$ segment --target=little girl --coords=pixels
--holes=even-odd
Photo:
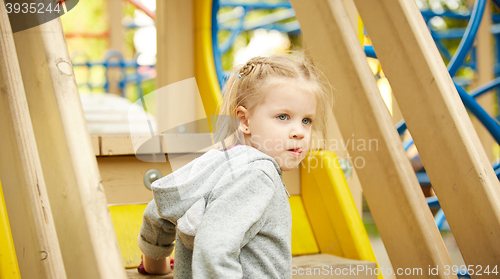
[[[141,273],[164,274],[172,271],[167,257],[172,253],[175,239],[175,267],[174,278],[291,278],[291,213],[288,199],[289,195],[282,181],[282,172],[296,168],[309,152],[313,132],[325,135],[325,110],[328,106],[327,95],[311,65],[303,61],[297,61],[286,55],[269,57],[257,57],[250,60],[243,66],[235,69],[225,85],[223,102],[218,114],[226,117],[219,117],[215,133],[217,142],[224,142],[230,149],[212,149],[171,174],[154,182],[152,186],[154,198],[146,208],[139,238],[139,245],[143,253],[143,263],[139,268]]]

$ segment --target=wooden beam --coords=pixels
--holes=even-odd
[[[417,6],[414,1],[400,0],[355,0],[360,14],[397,99],[431,181],[466,264],[485,267],[497,266],[500,253],[500,185],[443,62]],[[480,278],[494,278],[498,276],[484,274]]]
[[[152,200],[152,193],[144,186],[144,178],[147,171],[153,169],[159,170],[164,177],[172,172],[169,162],[145,162],[140,160],[135,156],[119,155],[121,156],[98,156],[97,160],[102,179],[102,183],[107,197],[108,204],[118,204],[147,203]],[[300,169],[297,168],[287,172],[283,172],[283,180],[290,195],[300,195]],[[174,154],[175,162],[179,165],[184,165],[204,154],[193,152],[182,154]]]
[[[196,112],[197,108],[197,103],[200,98],[195,80],[186,80],[195,77],[194,58],[194,33],[193,0],[168,0],[170,1],[157,0],[156,17],[155,19],[157,31],[157,53],[156,102],[157,108],[158,132],[163,132],[175,127],[179,127],[179,133],[193,133],[197,132],[195,128],[188,126],[180,127],[188,122],[197,120],[199,118]]]
[[[60,20],[58,18],[39,26],[14,34],[15,42],[29,108],[48,192],[65,267],[69,278],[126,278],[111,219],[86,124]]]
[[[375,81],[357,37],[350,23],[341,0],[324,0],[310,1],[292,0],[292,5],[301,26],[302,33],[314,62],[333,86],[336,97],[333,111],[345,140],[350,139],[354,147],[349,149],[368,203],[391,260],[394,268],[421,268],[426,271],[429,265],[441,267],[452,264],[410,164],[405,153],[388,111],[381,97]],[[425,278],[456,278],[456,276],[447,276],[442,272],[435,276],[430,275]],[[364,146],[357,145],[365,142]]]
[[[486,1],[486,5],[479,29],[476,38],[476,71],[471,89],[479,86],[494,79],[494,63],[495,59],[494,54],[494,50],[493,37],[491,33],[492,18],[491,17],[491,1]],[[487,155],[490,162],[496,161],[496,159],[493,153],[493,147],[496,142],[491,135],[475,116],[472,119],[473,124]],[[495,94],[496,90],[492,90],[492,91],[476,99],[479,104],[491,115],[494,115],[494,108],[496,100]],[[473,1],[470,5],[474,5]]]
[[[109,28],[109,32],[108,49],[116,50],[121,53],[125,58],[124,47],[124,28],[122,24],[124,1],[122,0],[106,0],[106,10]],[[108,73],[109,88],[109,92],[115,94],[120,95],[119,81],[121,76],[121,68],[109,68]]]
[[[6,206],[9,217],[14,243],[18,257],[19,269],[23,278],[67,278],[62,260],[53,219],[34,135],[15,47],[11,28],[4,1],[0,0],[0,144],[0,178],[2,183]],[[8,255],[1,253],[0,257],[8,257]]]

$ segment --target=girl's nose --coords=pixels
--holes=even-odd
[[[296,124],[292,129],[290,134],[290,138],[299,139],[300,139],[304,138],[305,134],[305,132],[304,128],[300,125],[298,128]]]

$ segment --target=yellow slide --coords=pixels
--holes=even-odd
[[[17,260],[13,241],[10,228],[2,187],[0,181],[0,279],[19,279],[21,278]]]

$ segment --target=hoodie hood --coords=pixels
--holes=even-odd
[[[275,160],[271,157],[253,147],[245,145],[238,145],[226,150],[220,149],[212,149],[174,172],[162,178],[155,181],[152,185],[153,194],[157,207],[158,213],[162,218],[167,220],[176,225],[180,237],[186,247],[192,249],[192,244],[197,227],[201,221],[207,202],[214,187],[223,176],[231,174],[232,170],[242,167],[256,161],[266,160],[272,162],[281,180],[282,172]]]

